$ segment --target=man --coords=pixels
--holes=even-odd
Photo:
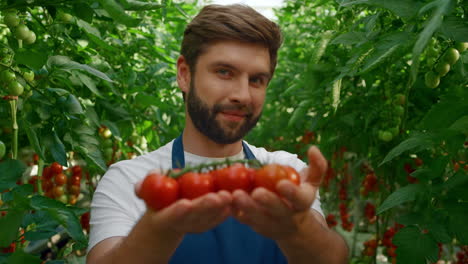
[[[181,136],[157,150],[132,160],[120,162],[111,166],[100,182],[94,195],[91,210],[91,227],[89,251],[87,263],[216,263],[347,263],[347,246],[339,235],[328,229],[321,210],[317,192],[322,176],[326,169],[326,161],[316,147],[309,148],[309,168],[295,155],[281,151],[271,153],[248,144],[242,139],[260,118],[268,84],[273,74],[276,64],[277,51],[281,43],[281,35],[277,25],[250,8],[242,5],[221,6],[211,5],[204,8],[186,28],[180,56],[177,62],[177,81],[185,99],[186,111],[186,125]],[[158,168],[164,170],[226,159],[257,159],[261,162],[287,164],[301,171],[303,178],[300,187],[283,180],[276,186],[283,198],[263,188],[257,188],[250,194],[238,189],[232,193],[225,191],[208,194],[193,200],[182,199],[159,211],[147,209],[143,201],[138,198],[140,182],[151,169]]]

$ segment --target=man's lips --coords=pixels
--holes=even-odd
[[[227,119],[233,121],[240,121],[244,119],[247,115],[247,113],[240,111],[221,111],[220,113]]]

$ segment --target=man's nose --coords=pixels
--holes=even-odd
[[[230,101],[233,102],[244,104],[249,104],[251,100],[250,85],[250,84],[248,76],[242,76],[242,77],[238,79],[238,81],[231,91],[230,97]]]

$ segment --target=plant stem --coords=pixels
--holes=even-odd
[[[13,159],[17,159],[18,145],[18,133],[17,114],[17,100],[15,99],[14,99],[10,100],[11,113],[12,121],[13,136],[12,141],[12,157]]]
[[[42,178],[44,165],[44,161],[40,158],[39,157],[38,164],[38,178],[36,182],[38,193],[41,195],[43,195],[42,182]]]
[[[263,165],[257,160],[244,160],[246,159],[238,160],[234,160],[232,161],[227,159],[223,161],[222,161],[205,164],[201,164],[197,166],[191,167],[187,167],[181,170],[175,172],[171,171],[167,172],[167,176],[173,178],[177,178],[184,174],[188,172],[194,171],[198,171],[199,172],[207,168],[212,169],[216,169],[217,167],[226,165],[229,166],[232,164],[239,163],[244,164],[248,164],[254,167],[260,167]]]

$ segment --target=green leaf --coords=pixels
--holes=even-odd
[[[366,33],[362,32],[347,32],[337,36],[337,37],[332,40],[330,44],[337,44],[352,45],[367,41]]]
[[[78,19],[77,20],[77,25],[90,35],[92,35],[100,39],[101,39],[101,35],[98,29],[92,26],[92,25],[85,21]]]
[[[6,216],[0,217],[0,248],[9,246],[12,242],[18,238],[19,230],[23,218],[25,214],[25,211],[13,210],[9,210]]]
[[[292,126],[298,122],[302,117],[302,119],[306,118],[307,110],[308,112],[311,102],[310,100],[304,100],[306,101],[302,101],[299,105],[294,111],[289,121],[288,122],[288,126]]]
[[[80,154],[84,155],[85,156],[96,166],[103,172],[107,170],[107,167],[103,157],[101,151],[98,149],[93,145],[90,146],[94,146],[94,151],[90,151],[90,147],[86,148],[85,146],[76,146],[76,150],[80,152]]]
[[[8,264],[26,264],[24,263],[33,264],[38,264],[42,263],[43,260],[38,256],[37,256],[30,254],[27,253],[22,250],[16,250],[8,259]]]
[[[449,228],[452,234],[454,234],[459,242],[463,245],[468,245],[468,226],[466,223],[466,219],[468,219],[468,210],[466,206],[466,203],[459,205],[459,208],[449,210],[450,213]]]
[[[146,10],[153,10],[161,8],[165,6],[158,3],[150,2],[146,2],[131,0],[120,0],[121,3],[125,10],[133,10],[137,11]]]
[[[73,94],[69,94],[66,98],[65,101],[62,102],[62,104],[66,113],[75,114],[83,114],[84,112],[81,106],[81,105],[77,99]]]
[[[46,51],[41,49],[41,53],[33,50],[27,49],[22,49],[18,51],[17,51],[15,55],[15,59],[17,64],[22,64],[35,70],[39,70],[41,68],[46,64],[48,55]]]
[[[441,98],[440,102],[434,105],[426,114],[421,122],[422,129],[433,130],[437,130],[442,128],[446,128],[452,126],[458,120],[464,116],[468,115],[468,108],[465,106],[468,105],[468,100],[465,96],[457,97],[446,96],[446,97]],[[464,123],[462,118],[460,125]],[[459,126],[457,123],[456,128]]]
[[[76,74],[79,79],[91,92],[100,97],[102,97],[102,94],[101,94],[96,86],[95,82],[91,78],[84,74],[78,73],[76,73]]]
[[[65,148],[63,144],[59,138],[56,132],[57,131],[51,131],[53,132],[45,137],[46,138],[45,143],[52,155],[53,159],[59,163],[64,166],[67,166],[67,158]]]
[[[460,132],[464,133],[468,133],[468,115],[465,115],[454,122],[449,128],[449,129]]]
[[[460,186],[462,186],[468,183],[468,176],[461,170],[459,170],[459,171],[450,177],[449,176],[448,180],[443,183],[442,187],[448,192],[449,192],[454,188]]]
[[[57,55],[56,56],[52,56],[48,58],[47,65],[50,67],[55,66],[61,69],[62,70],[82,70],[87,72],[92,75],[107,81],[112,82],[112,81],[106,74],[99,71],[87,65],[78,63],[65,56]]]
[[[141,20],[133,17],[127,14],[123,8],[117,3],[113,0],[98,0],[98,1],[102,6],[116,22],[121,23],[125,25],[130,27],[134,27],[138,25],[139,24]]]
[[[16,181],[21,177],[26,169],[26,165],[22,162],[18,160],[6,160],[2,162],[0,162],[0,170],[1,174],[0,181],[0,191],[2,191],[10,188],[15,186],[16,185]]]
[[[449,38],[459,42],[468,42],[468,25],[466,21],[458,17],[452,16],[450,17],[446,17],[443,22],[440,30],[443,34]]]
[[[87,240],[83,232],[83,229],[78,218],[73,212],[73,211],[67,208],[62,208],[64,209],[57,209],[56,214],[53,214],[57,217],[55,219],[61,223],[64,227],[66,231],[72,238],[74,240],[78,243],[81,248],[83,248],[87,247]]]
[[[384,159],[379,165],[380,166],[392,160],[396,157],[402,154],[403,152],[411,150],[416,149],[415,152],[429,147],[433,145],[433,135],[429,134],[417,134],[405,140],[398,145],[390,151]]]
[[[40,159],[45,160],[45,158],[43,150],[40,144],[39,139],[35,130],[31,125],[26,119],[21,119],[20,122],[21,122],[20,127],[25,131],[29,141],[35,152],[39,155]]]
[[[397,32],[389,34],[375,44],[375,49],[371,56],[367,57],[363,63],[364,65],[360,72],[357,74],[362,74],[374,68],[384,61],[387,58],[394,54],[399,48],[407,43],[412,40],[411,35],[405,32]]]
[[[427,260],[434,264],[438,259],[438,247],[436,241],[428,234],[424,234],[418,227],[414,226],[407,226],[397,232],[393,238],[392,242],[397,246],[396,254],[397,256],[397,262],[400,263],[425,264]]]
[[[410,184],[397,190],[388,196],[385,200],[379,207],[377,210],[377,215],[383,213],[383,212],[396,206],[406,202],[415,200],[417,196],[419,193],[424,191],[424,189],[422,185],[418,184]]]
[[[74,5],[73,3],[74,14],[78,17],[89,23],[91,23],[93,18],[94,12],[94,11],[89,5],[82,3],[75,3]],[[80,20],[78,19],[78,24]]]

